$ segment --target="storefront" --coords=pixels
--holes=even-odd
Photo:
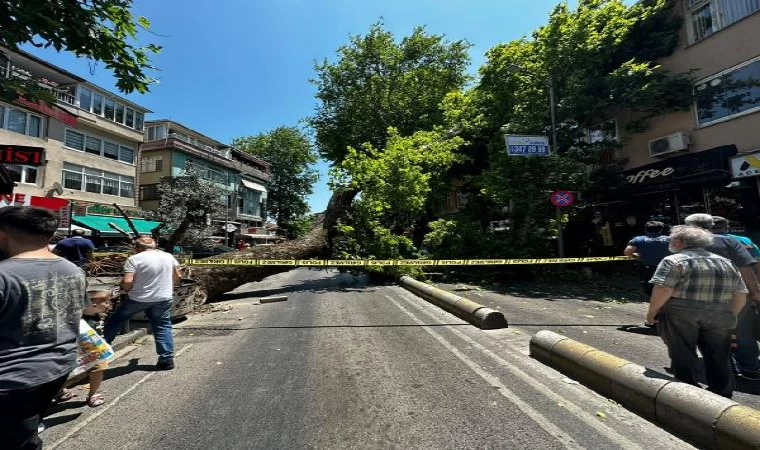
[[[82,227],[90,231],[92,235],[96,245],[119,245],[129,240],[124,233],[130,235],[130,239],[134,233],[126,220],[114,206],[100,204],[76,202],[73,207],[73,213],[71,217],[72,226]],[[153,230],[159,226],[160,222],[144,219],[144,212],[138,209],[125,207],[122,209],[130,219],[139,234],[152,234]]]
[[[732,175],[731,165],[737,152],[736,147],[731,145],[669,159],[623,172],[623,186],[613,193],[613,200],[594,206],[594,220],[599,228],[604,227],[605,246],[617,250],[623,247],[631,237],[642,233],[645,221],[658,220],[670,226],[684,223],[685,216],[696,213],[705,213],[726,217],[731,221],[732,231],[755,238],[760,237],[760,199],[757,181],[750,177],[736,178]]]

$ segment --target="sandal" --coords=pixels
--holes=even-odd
[[[76,397],[76,394],[65,388],[63,388],[54,396],[54,401],[58,403],[63,402],[70,400],[75,397]]]
[[[105,401],[104,397],[101,393],[97,393],[95,394],[87,397],[86,402],[89,407],[97,407],[102,405]]]

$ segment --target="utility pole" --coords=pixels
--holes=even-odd
[[[549,76],[547,83],[549,93],[550,113],[551,120],[552,142],[553,151],[557,154],[557,133],[555,109],[555,95],[553,78]],[[558,255],[561,259],[565,257],[563,231],[562,216],[561,207],[556,207],[557,229],[558,233],[557,237],[558,251]]]

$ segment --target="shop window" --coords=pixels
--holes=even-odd
[[[721,75],[712,77],[698,83],[695,88],[697,116],[698,125],[704,125],[760,110],[760,58],[756,58]]]

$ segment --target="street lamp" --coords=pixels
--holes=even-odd
[[[558,151],[557,142],[557,133],[555,109],[555,99],[554,82],[552,77],[550,74],[547,79],[543,81],[548,88],[550,108],[551,127],[552,137],[552,146],[555,153]],[[556,207],[556,216],[558,235],[557,239],[558,249],[558,257],[565,258],[563,234],[562,215],[559,207]],[[540,75],[528,69],[513,63],[507,66],[507,71],[521,72],[525,73],[536,79],[541,79]]]

